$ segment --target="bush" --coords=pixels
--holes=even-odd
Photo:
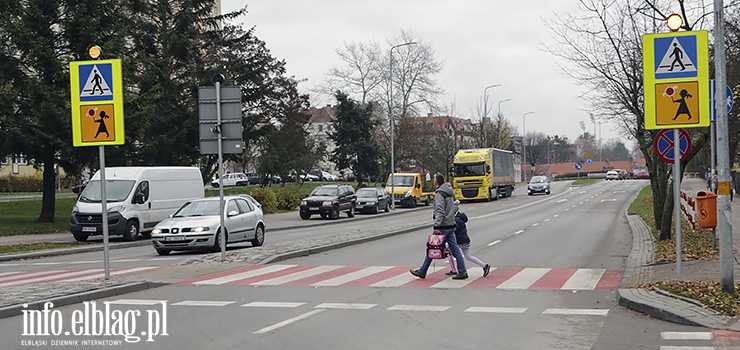
[[[251,196],[255,198],[262,206],[264,212],[266,213],[273,212],[277,209],[278,205],[275,193],[271,189],[263,188],[256,188],[251,192]]]
[[[301,200],[298,194],[290,188],[282,187],[276,192],[277,208],[281,210],[293,210],[299,205]]]
[[[43,179],[39,176],[21,176],[15,175],[13,176],[6,176],[0,177],[0,192],[41,192],[43,188]]]

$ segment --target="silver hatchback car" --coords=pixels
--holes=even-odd
[[[220,250],[220,233],[219,197],[210,197],[187,202],[170,217],[158,223],[152,231],[151,238],[154,249],[161,255],[166,255],[175,250],[196,250],[200,249]],[[264,243],[265,233],[262,208],[244,196],[224,196],[224,222],[226,229],[226,244],[247,241],[254,246],[260,246]]]

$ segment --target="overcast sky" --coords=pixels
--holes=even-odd
[[[523,115],[531,110],[536,113],[526,116],[526,132],[536,131],[566,136],[573,142],[582,131],[579,122],[584,120],[586,132],[594,133],[594,126],[585,110],[587,106],[578,99],[582,89],[557,66],[564,63],[542,49],[542,43],[553,43],[552,36],[541,20],[566,12],[579,13],[578,2],[574,0],[539,0],[517,1],[494,0],[246,0],[248,14],[238,19],[247,28],[256,26],[256,36],[265,42],[274,56],[287,62],[288,74],[307,81],[299,85],[302,92],[309,92],[310,88],[323,82],[330,67],[344,66],[333,49],[342,47],[344,42],[365,42],[372,40],[385,46],[386,39],[402,29],[411,32],[434,48],[437,59],[444,63],[436,81],[445,92],[440,104],[457,106],[458,117],[471,118],[482,100],[484,87],[495,84],[502,86],[488,89],[488,99],[493,108],[489,115],[493,115],[501,100],[511,98],[508,102],[500,103],[501,111],[521,132]],[[601,141],[619,137],[612,125],[601,124]],[[244,1],[222,0],[223,13],[243,7]],[[313,100],[316,104],[336,103],[332,99]],[[629,150],[633,142],[624,140]],[[600,130],[596,127],[597,138]]]

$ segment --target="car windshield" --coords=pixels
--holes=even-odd
[[[314,190],[311,194],[311,196],[338,196],[339,191],[338,188],[324,188],[320,187],[315,189]]]
[[[485,165],[482,161],[481,163],[463,164],[455,164],[454,168],[455,176],[481,176],[485,175]]]
[[[531,183],[543,183],[547,182],[545,177],[533,177],[530,182]]]
[[[128,180],[106,180],[106,198],[107,202],[118,202],[126,200],[136,181]],[[101,184],[100,180],[94,180],[89,182],[79,197],[80,202],[101,202],[102,198],[101,189]]]
[[[378,195],[376,189],[366,188],[362,189],[359,189],[356,193],[357,197],[360,198],[374,198]]]
[[[412,186],[414,183],[414,177],[412,176],[406,176],[394,175],[391,183],[391,179],[389,176],[389,183],[393,184],[395,186]]]
[[[205,216],[215,216],[219,215],[219,209],[220,201],[208,200],[210,201],[199,201],[189,202],[183,205],[172,217],[182,217]]]

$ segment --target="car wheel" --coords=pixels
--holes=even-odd
[[[339,210],[338,206],[334,206],[331,211],[329,215],[329,217],[331,220],[335,220],[339,218]]]
[[[264,242],[264,227],[260,225],[258,225],[258,226],[255,233],[255,238],[249,242],[254,246],[262,246]]]
[[[349,218],[353,218],[355,215],[355,206],[353,205],[351,205],[351,207],[349,211],[348,210],[347,215]]]
[[[156,249],[157,253],[160,255],[169,255],[171,251],[172,250],[166,249]]]
[[[126,225],[125,232],[124,230],[123,236],[124,240],[129,241],[134,241],[138,238],[139,230],[138,224],[137,222],[133,220],[129,220]]]
[[[311,214],[310,214],[306,212],[300,212],[300,215],[301,219],[306,220],[310,219]],[[323,215],[322,216],[323,218]]]
[[[220,244],[221,238],[221,229],[219,228],[216,232],[214,243],[215,244],[211,247],[212,251],[220,251],[221,249],[221,242]],[[226,244],[228,244],[228,232],[225,232],[226,238]]]
[[[219,186],[219,184],[217,183],[215,183],[213,184],[212,185],[213,188],[218,188]]]
[[[384,211],[387,213],[390,211],[390,203],[386,203]]]
[[[73,233],[73,235],[76,241],[83,242],[87,241],[89,234],[84,233],[80,232],[81,233]]]
[[[379,213],[380,209],[379,210],[379,205],[380,204],[376,203],[373,209],[372,213],[376,214]]]
[[[424,202],[425,207],[426,206],[429,206],[430,204],[430,199],[427,197]]]

